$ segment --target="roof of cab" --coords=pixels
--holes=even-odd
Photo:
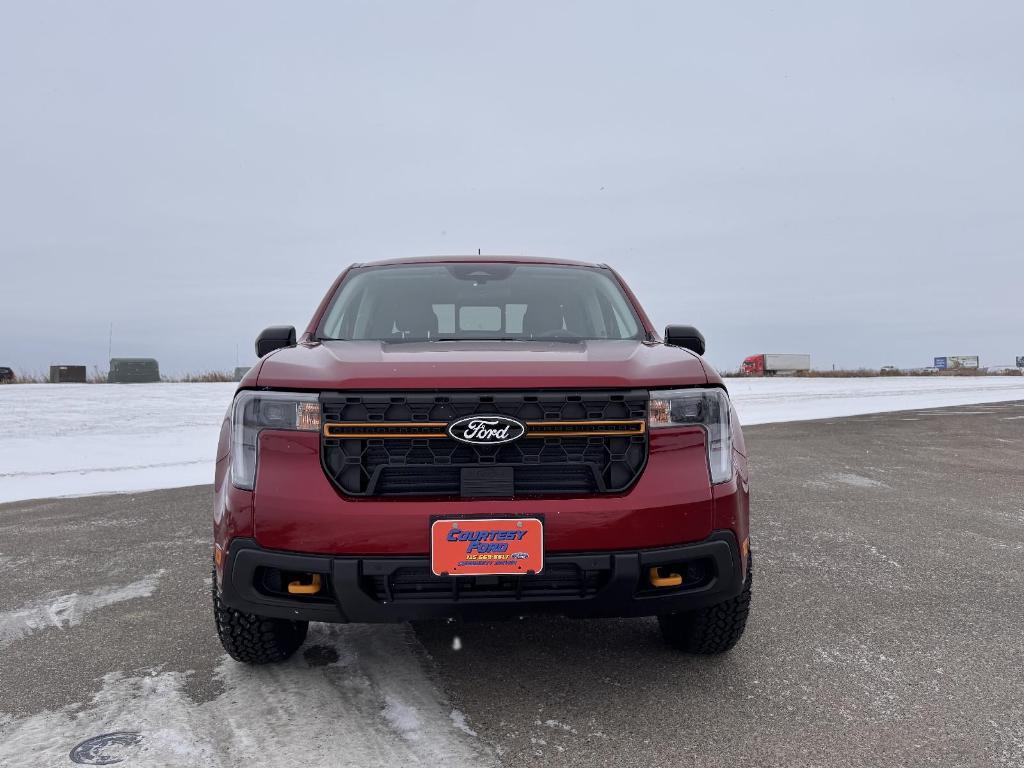
[[[431,256],[396,258],[356,264],[357,267],[367,267],[388,266],[408,264],[423,264],[473,262],[488,262],[530,264],[542,264],[585,267],[603,267],[604,265],[566,259],[512,255],[437,255]]]

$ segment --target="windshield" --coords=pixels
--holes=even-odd
[[[429,341],[498,339],[503,340],[617,340],[642,338],[642,329],[634,311],[618,283],[603,269],[570,266],[485,262],[477,263],[401,265],[358,269],[345,280],[326,313],[319,329],[320,338],[328,340]]]

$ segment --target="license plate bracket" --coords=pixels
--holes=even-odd
[[[458,519],[443,519],[434,521],[431,526],[431,569],[435,576],[477,575],[526,575],[538,573],[542,570],[544,557],[543,536],[543,523],[539,518],[514,518]]]

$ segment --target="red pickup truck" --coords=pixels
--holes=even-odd
[[[213,597],[217,631],[226,652],[239,661],[259,664],[284,660],[303,643],[309,622],[391,622],[437,618],[496,618],[548,611],[572,617],[658,617],[665,640],[687,653],[722,653],[733,646],[745,630],[751,590],[747,453],[739,424],[720,376],[703,360],[704,338],[690,326],[669,326],[662,338],[616,271],[602,265],[525,258],[437,257],[353,265],[337,278],[300,337],[292,327],[269,327],[255,342],[259,361],[243,378],[224,422],[217,452]]]

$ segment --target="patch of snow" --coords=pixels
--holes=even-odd
[[[466,721],[466,716],[460,711],[456,709],[453,709],[450,714],[450,718],[457,729],[471,736],[477,737],[478,733],[469,727]]]
[[[576,730],[570,726],[553,719],[547,719],[543,724],[549,728],[555,729],[559,729],[570,732],[576,733]]]
[[[5,570],[20,568],[31,560],[27,557],[16,557],[0,554],[0,570]]]
[[[832,473],[828,475],[829,478],[847,485],[864,488],[887,488],[890,487],[879,481],[866,477],[852,473]]]
[[[112,604],[150,596],[155,590],[163,571],[162,570],[129,584],[117,587],[104,587],[85,594],[72,593],[66,594],[53,593],[47,597],[27,604],[11,611],[0,612],[0,646],[34,632],[53,627],[63,629],[77,625],[90,613]]]
[[[223,658],[215,673],[224,690],[210,701],[196,702],[186,691],[187,672],[160,672],[139,676],[109,673],[91,700],[22,717],[0,716],[0,765],[66,765],[69,750],[87,738],[118,731],[138,733],[141,738],[130,747],[124,764],[137,768],[203,768],[231,765],[288,768],[295,766],[332,766],[358,768],[413,765],[488,768],[494,760],[453,713],[412,647],[411,629],[402,625],[312,625],[309,642],[335,649],[339,657],[353,659],[346,665],[308,665],[301,653],[281,665],[255,668]]]
[[[414,741],[421,737],[421,721],[416,711],[393,695],[385,697],[385,706],[381,714],[395,731],[404,738]]]
[[[902,568],[899,562],[896,561],[887,555],[878,551],[878,549],[874,546],[869,545],[868,548],[871,554],[884,562],[897,568]]]

